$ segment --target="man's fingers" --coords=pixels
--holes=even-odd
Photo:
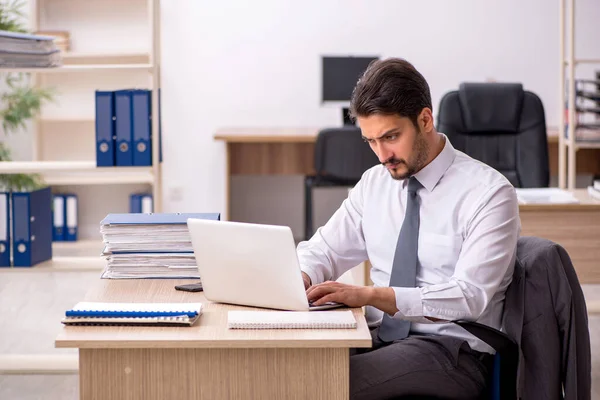
[[[310,293],[307,292],[307,296],[309,301],[315,300],[320,298],[328,294],[337,290],[338,289],[334,287],[329,285],[323,285],[321,286],[313,287],[314,289],[310,291]]]
[[[322,287],[326,287],[335,286],[336,282],[326,281],[326,282],[319,284],[310,286],[306,291],[307,296],[315,290]]]
[[[327,294],[315,301],[313,304],[317,306],[322,305],[329,302],[339,302],[343,303],[343,301],[340,301],[340,292],[334,292]]]

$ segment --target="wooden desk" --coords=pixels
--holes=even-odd
[[[227,330],[227,311],[242,307],[207,302],[202,293],[188,293],[174,290],[174,285],[191,282],[184,280],[101,280],[86,296],[86,301],[120,302],[204,302],[204,313],[193,327],[64,327],[54,343],[58,348],[79,348],[80,399],[178,399],[234,399],[241,398],[264,399],[299,398],[322,399],[347,399],[349,395],[349,347],[371,347],[371,336],[361,309],[353,310],[358,323],[358,329],[338,330]]]
[[[541,205],[535,204],[519,206],[522,229],[521,236],[534,236],[546,238],[559,244],[567,250],[576,270],[580,283],[600,283],[600,202],[591,198],[584,189],[574,191],[575,196],[580,200],[580,204],[551,205],[553,204]]]
[[[315,127],[280,128],[267,127],[263,128],[224,128],[218,129],[214,136],[215,140],[225,141],[226,145],[226,164],[227,168],[226,193],[226,209],[224,217],[226,220],[230,215],[230,177],[234,175],[309,175],[314,174],[314,145],[320,128]],[[577,162],[577,172],[592,174],[600,173],[600,149],[582,149],[578,151]],[[558,175],[558,130],[549,128],[548,133],[549,158],[551,175]]]

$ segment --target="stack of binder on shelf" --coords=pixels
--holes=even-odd
[[[13,32],[0,30],[0,68],[48,68],[62,66],[62,59],[60,51],[55,45],[53,37]]]
[[[0,267],[29,267],[52,258],[52,196],[50,187],[28,192],[0,192]]]
[[[96,159],[98,167],[129,166],[152,166],[152,118],[151,91],[146,89],[125,89],[114,91],[96,91],[95,96],[96,118]],[[162,153],[159,148],[160,159],[162,162]]]
[[[196,279],[200,278],[196,261],[187,225],[188,218],[194,218],[214,220],[220,220],[220,214],[176,213],[154,214],[130,213],[128,214],[109,214],[101,223],[101,232],[105,246],[103,254],[107,262],[105,270],[102,277],[112,279],[169,278],[187,278]]]
[[[595,176],[592,181],[592,185],[588,186],[587,191],[588,189],[588,194],[594,199],[600,201],[600,176]]]
[[[78,197],[74,194],[53,194],[53,233],[52,237],[53,241],[76,241],[78,237]]]
[[[571,192],[557,188],[551,188],[516,188],[515,190],[519,204],[576,204],[580,202]]]

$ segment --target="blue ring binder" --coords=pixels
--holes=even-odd
[[[66,311],[66,317],[168,317],[183,316],[185,315],[191,318],[197,316],[197,312],[170,312],[134,311],[125,312],[121,311],[98,311],[76,310]]]

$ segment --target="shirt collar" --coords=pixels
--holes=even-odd
[[[414,175],[424,188],[431,192],[435,187],[450,166],[453,162],[456,155],[453,147],[446,135],[441,134],[444,138],[445,142],[444,147],[440,153],[426,166]],[[409,180],[405,180],[407,184]]]

